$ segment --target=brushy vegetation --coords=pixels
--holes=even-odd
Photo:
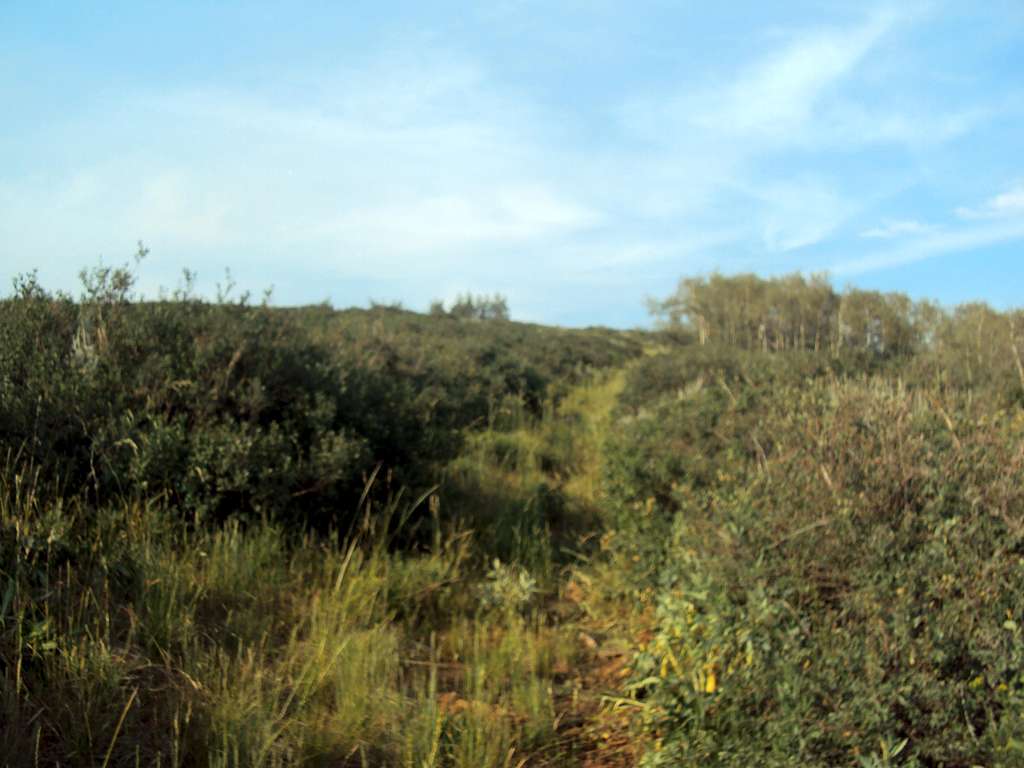
[[[86,271],[82,298],[47,293],[30,275],[0,307],[0,754],[5,765],[259,766],[290,765],[500,766],[572,764],[583,747],[565,735],[597,701],[580,695],[579,666],[589,651],[575,636],[583,608],[559,595],[577,528],[594,525],[593,510],[565,489],[580,460],[566,418],[585,419],[571,404],[601,373],[640,354],[636,338],[611,331],[563,331],[493,319],[424,316],[391,308],[280,310],[239,300],[201,301],[185,288],[157,303],[132,296],[133,272],[128,267]]]
[[[801,280],[767,284],[767,288],[793,300],[767,315],[788,329],[785,343],[714,343],[715,325],[699,319],[700,334],[680,316],[678,334],[698,343],[648,359],[634,369],[620,405],[625,426],[608,452],[609,504],[623,568],[631,573],[633,593],[653,605],[629,686],[640,731],[649,738],[646,765],[862,765],[951,766],[1023,764],[1021,637],[1024,511],[1024,373],[1017,364],[1021,313],[1000,314],[978,305],[927,315],[901,297],[879,297],[879,315],[865,324],[880,334],[868,347],[850,349],[848,325],[829,326],[801,346],[800,322],[783,323],[786,308],[799,307]],[[751,278],[687,281],[671,304],[701,296],[708,316],[741,317]],[[715,306],[702,291],[712,287],[732,304]],[[835,323],[849,296],[834,296]],[[899,329],[900,345],[889,345],[885,329]]]
[[[895,295],[835,291],[821,278],[706,277],[684,281],[678,293],[655,307],[665,322],[658,334],[554,329],[511,322],[501,298],[462,301],[474,311],[279,309],[225,296],[207,303],[184,288],[156,303],[135,298],[131,268],[87,270],[81,298],[50,294],[28,276],[0,306],[0,752],[10,766],[676,766],[956,766],[1024,764],[1024,315],[973,304],[950,311]]]
[[[390,309],[372,311],[276,310],[239,301],[203,302],[185,287],[168,301],[132,302],[133,272],[126,267],[83,272],[86,290],[80,301],[46,292],[30,277],[18,281],[15,298],[0,303],[0,446],[74,495],[87,490],[98,504],[115,498],[163,496],[189,520],[270,517],[291,527],[347,528],[370,470],[383,463],[391,478],[390,488],[423,488],[435,483],[441,466],[459,454],[466,431],[542,415],[543,409],[595,369],[620,363],[637,353],[638,344],[622,333],[560,331],[493,320],[489,328],[453,317],[438,320]]]

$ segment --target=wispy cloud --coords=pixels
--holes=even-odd
[[[633,103],[625,113],[632,127],[646,137],[662,134],[669,143],[678,135],[684,143],[696,132],[714,139],[717,146],[731,146],[746,157],[790,150],[850,149],[879,144],[935,147],[965,134],[989,115],[989,110],[978,107],[937,110],[905,102],[890,103],[865,97],[867,91],[859,72],[874,60],[892,56],[895,34],[914,26],[918,19],[912,8],[881,8],[852,25],[791,30],[781,34],[783,43],[774,51],[740,69],[735,77],[671,95],[661,94]]]
[[[295,282],[295,300],[332,282],[338,303],[400,293],[411,304],[460,290],[504,290],[538,319],[561,290],[581,306],[616,300],[637,303],[645,293],[669,289],[679,274],[701,270],[826,268],[852,275],[1019,237],[1024,213],[1024,186],[1016,185],[951,215],[933,209],[950,191],[943,188],[926,205],[913,204],[914,190],[950,182],[957,142],[990,126],[999,116],[992,92],[955,98],[918,95],[919,75],[889,83],[915,67],[931,73],[936,62],[915,48],[928,15],[881,0],[875,10],[780,18],[772,35],[715,16],[716,32],[737,55],[700,54],[700,74],[686,75],[684,48],[705,45],[699,38],[651,39],[671,76],[633,65],[652,66],[646,39],[608,30],[620,11],[612,3],[602,7],[601,47],[570,39],[565,50],[590,51],[618,81],[606,85],[589,61],[531,60],[518,39],[508,50],[425,32],[408,45],[370,45],[358,55],[323,55],[333,66],[291,70],[274,83],[202,78],[111,93],[98,91],[41,128],[28,173],[0,167],[0,246],[58,276],[101,253],[115,259],[141,237],[161,259],[213,272],[242,263]],[[583,34],[571,23],[552,29],[531,6],[516,13],[549,40]],[[579,18],[595,13],[590,3],[573,7]],[[475,13],[464,24],[490,23],[488,14]]]
[[[992,114],[992,109],[980,107],[957,109],[942,112],[911,106],[885,109],[871,108],[852,100],[845,100],[830,105],[822,111],[815,136],[811,137],[819,143],[827,142],[837,146],[858,147],[869,145],[888,145],[905,146],[915,149],[936,148],[968,134]]]
[[[968,252],[1024,239],[1024,220],[1002,222],[987,226],[955,230],[943,230],[915,240],[907,244],[842,261],[832,266],[829,271],[838,276],[854,276],[889,269],[951,253]]]
[[[966,252],[1024,239],[1024,187],[1016,186],[1004,192],[994,195],[979,206],[956,208],[953,219],[943,226],[923,224],[914,220],[889,221],[879,227],[862,232],[860,237],[879,241],[902,240],[900,244],[841,262],[831,270],[838,275],[855,275],[888,269],[950,253]]]
[[[713,130],[787,145],[802,139],[822,98],[853,71],[898,20],[896,13],[885,11],[874,14],[859,26],[849,29],[824,29],[804,33],[787,46],[743,75],[720,97],[713,93],[706,97],[708,104],[695,115],[695,122]]]
[[[914,220],[889,220],[878,226],[862,231],[859,236],[866,239],[887,240],[910,236],[927,234],[934,231],[936,227]]]
[[[516,244],[535,239],[585,230],[599,223],[601,215],[587,207],[560,197],[550,189],[537,185],[478,190],[476,194],[451,194],[416,198],[407,203],[351,208],[311,229],[309,235],[376,252],[408,254],[423,251],[435,253],[494,243]]]
[[[98,142],[88,148],[89,163],[19,187],[20,209],[50,210],[87,250],[121,235],[128,245],[141,236],[157,253],[247,249],[250,259],[274,261],[284,251],[302,252],[307,265],[383,279],[401,271],[424,274],[465,260],[474,249],[527,243],[591,229],[602,221],[602,213],[588,201],[586,192],[559,173],[550,148],[542,143],[529,105],[502,98],[473,66],[437,64],[414,71],[401,67],[332,78],[316,107],[221,90],[190,89],[153,95],[141,93],[120,103],[113,116],[135,113],[148,116],[143,130],[114,145]],[[40,256],[52,244],[38,242]],[[0,224],[15,212],[0,212]]]
[[[959,218],[967,220],[981,220],[1004,219],[1024,217],[1024,185],[1017,185],[992,197],[979,206],[957,208],[956,214]]]
[[[634,197],[633,205],[643,204],[642,214],[651,218],[708,217],[711,228],[722,226],[718,211],[730,211],[732,227],[745,233],[748,248],[769,255],[811,247],[829,240],[874,199],[885,195],[885,187],[905,184],[907,180],[889,181],[880,173],[869,190],[845,182],[842,176],[824,171],[840,156],[885,145],[917,151],[933,148],[970,132],[988,113],[981,109],[954,109],[942,114],[909,104],[885,107],[862,98],[861,71],[898,32],[918,22],[913,12],[882,9],[851,25],[792,30],[781,34],[782,43],[773,51],[741,68],[735,78],[632,100],[620,112],[626,134],[644,142],[652,159],[650,174],[639,174],[647,189]]]
[[[819,178],[810,177],[798,180],[763,184],[750,193],[765,204],[760,217],[761,238],[764,248],[771,252],[787,252],[811,246],[827,238],[849,217],[855,208],[855,203],[845,200],[832,186]]]
[[[805,141],[811,128],[835,129],[836,113],[823,114],[823,103],[850,75],[901,18],[893,12],[879,12],[854,27],[812,29],[792,32],[778,49],[741,69],[733,78],[704,84],[698,88],[686,88],[674,94],[659,93],[631,101],[622,112],[628,128],[640,136],[669,145],[684,146],[695,133],[747,155],[783,148]],[[863,113],[850,108],[849,113],[864,122]]]

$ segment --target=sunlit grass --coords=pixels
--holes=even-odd
[[[5,560],[14,566],[0,575],[0,659],[4,684],[1,745],[10,765],[76,764],[196,766],[373,765],[482,767],[527,765],[532,754],[544,754],[544,764],[573,764],[558,738],[558,697],[581,652],[573,625],[556,623],[548,611],[566,574],[550,535],[575,501],[564,489],[582,469],[592,472],[599,426],[578,437],[576,421],[608,411],[619,383],[613,378],[570,395],[562,410],[510,433],[483,432],[451,470],[463,485],[445,503],[444,527],[434,501],[432,543],[417,553],[389,552],[387,522],[340,545],[334,536],[296,536],[269,522],[229,523],[217,529],[181,527],[162,503],[129,501],[97,510],[36,488],[31,475],[8,466],[0,483],[0,522]],[[514,598],[501,580],[506,572],[530,587]],[[397,506],[375,512],[380,520],[403,518]]]

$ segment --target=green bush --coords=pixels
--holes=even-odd
[[[857,765],[859,760],[889,760],[880,753],[906,741],[898,758],[907,765],[1017,764],[1024,707],[1024,653],[1018,621],[1024,613],[1024,490],[1019,481],[1024,469],[1024,416],[973,400],[915,393],[882,381],[822,382],[773,390],[758,409],[764,454],[732,452],[717,468],[715,481],[697,494],[686,483],[689,467],[681,466],[675,492],[654,506],[672,519],[670,541],[657,577],[660,597],[653,637],[636,660],[635,692],[643,698],[647,728],[659,742],[646,758],[649,765]],[[664,439],[674,439],[673,423],[664,423]]]
[[[343,407],[360,412],[363,404],[343,401],[337,367],[325,349],[309,340],[303,330],[264,307],[207,304],[190,300],[143,304],[102,293],[103,281],[79,305],[34,288],[3,304],[0,321],[5,333],[0,343],[7,364],[0,371],[0,448],[64,484],[72,493],[87,490],[97,502],[117,496],[166,496],[188,513],[214,516],[272,514],[286,518],[297,514],[297,498],[313,520],[349,496],[370,459],[366,438],[353,432]]]
[[[19,466],[34,467],[71,494],[87,493],[97,505],[118,497],[164,497],[188,519],[268,516],[292,525],[346,528],[368,474],[377,463],[387,468],[377,489],[383,496],[402,486],[429,487],[444,464],[459,453],[466,431],[505,421],[514,427],[541,416],[545,405],[594,366],[613,365],[640,351],[637,343],[610,332],[571,332],[512,323],[464,323],[453,317],[429,317],[390,308],[335,313],[321,307],[285,311],[222,298],[215,304],[195,298],[187,275],[185,287],[167,299],[146,303],[133,294],[134,271],[129,266],[84,270],[81,300],[46,292],[31,275],[16,282],[14,297],[0,302],[0,452],[14,456]]]

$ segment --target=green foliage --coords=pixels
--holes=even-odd
[[[509,310],[506,298],[500,294],[496,294],[492,297],[484,296],[477,296],[467,293],[457,297],[447,312],[451,317],[472,320],[509,320]],[[434,302],[431,306],[431,314],[439,314],[445,311],[441,302]]]
[[[627,333],[598,329],[569,330],[514,322],[488,323],[464,323],[453,317],[425,315],[405,311],[349,310],[327,314],[304,309],[295,311],[298,321],[310,329],[314,338],[332,348],[353,367],[375,370],[384,378],[406,383],[432,426],[452,432],[468,427],[484,427],[508,418],[518,406],[534,418],[541,416],[545,402],[557,402],[569,388],[588,379],[595,371],[621,365],[642,353],[641,341]]]
[[[700,343],[716,342],[746,349],[780,350],[785,349],[811,349],[816,351],[840,344],[845,334],[855,335],[855,329],[841,328],[837,320],[843,301],[833,291],[824,275],[814,275],[809,280],[798,274],[778,279],[763,279],[751,274],[728,277],[716,273],[708,277],[684,278],[675,294],[662,301],[652,303],[651,309],[671,326],[689,325]],[[855,291],[853,302],[878,304],[863,293]],[[865,313],[858,311],[853,313],[859,318]]]
[[[912,379],[957,388],[987,388],[1004,395],[1009,393],[1018,401],[1024,397],[1024,366],[1021,362],[1024,313],[1018,311],[1002,314],[981,303],[966,304],[948,311],[929,301],[913,301],[903,294],[856,290],[835,291],[822,274],[805,278],[799,274],[766,280],[749,274],[726,277],[716,273],[708,277],[685,278],[671,297],[650,303],[652,312],[661,319],[669,340],[682,343],[712,344],[733,349],[779,352],[808,351],[842,360],[844,369],[879,370],[882,365],[893,364]]]
[[[134,271],[127,266],[83,271],[84,294],[79,302],[44,291],[31,275],[16,284],[16,296],[0,303],[0,450],[62,482],[71,494],[87,490],[98,504],[123,496],[165,497],[189,519],[268,516],[290,525],[347,528],[347,517],[372,466],[383,463],[393,486],[428,487],[442,464],[457,454],[466,429],[496,422],[513,405],[539,417],[544,403],[591,365],[609,365],[638,349],[607,334],[550,331],[503,322],[498,336],[483,331],[453,340],[450,318],[432,319],[393,308],[337,313],[323,307],[288,311],[226,300],[211,305],[190,293],[190,280],[170,299],[149,303],[133,300]]]
[[[538,591],[536,581],[524,567],[502,563],[500,559],[495,558],[486,575],[487,579],[481,586],[481,602],[484,607],[513,613],[526,609],[534,599]]]
[[[1020,411],[966,396],[903,386],[880,379],[840,380],[831,375],[778,377],[752,359],[735,379],[700,385],[655,402],[650,417],[635,419],[621,439],[633,452],[615,451],[607,472],[617,487],[624,544],[648,565],[642,574],[658,593],[653,635],[636,657],[632,691],[643,700],[643,726],[657,743],[645,759],[649,765],[884,765],[893,760],[906,765],[1010,764],[1018,742],[1021,656],[1016,623],[1023,610],[1020,554],[1024,420]]]
[[[30,274],[0,307],[0,750],[13,765],[568,765],[626,742],[644,746],[644,765],[1012,766],[1022,762],[1024,695],[1024,490],[1024,315],[971,304],[951,311],[896,295],[833,290],[823,278],[710,277],[684,281],[679,294],[658,306],[670,322],[659,335],[547,328],[507,321],[504,300],[473,298],[420,315],[394,305],[336,312],[327,305],[283,310],[229,299],[230,285],[211,304],[184,288],[154,303],[135,297],[129,265],[85,271],[80,299],[46,292]],[[606,715],[596,713],[597,688],[612,702]],[[624,735],[623,712],[636,713],[632,736]]]
[[[506,766],[533,752],[564,765],[552,695],[556,670],[570,669],[575,648],[543,618],[537,586],[518,565],[504,564],[490,576],[469,569],[469,536],[439,524],[432,548],[415,554],[388,552],[395,525],[410,515],[402,501],[363,515],[356,536],[343,546],[331,539],[308,535],[300,539],[279,525],[230,523],[218,529],[183,527],[164,504],[95,507],[54,501],[34,477],[8,470],[0,481],[0,723],[0,751],[5,765],[216,766],[350,765]],[[481,591],[502,602],[491,611],[478,600]]]
[[[38,292],[6,302],[2,307],[3,349],[15,362],[0,371],[0,447],[62,482],[73,492],[88,488],[97,501],[118,495],[167,496],[189,513],[221,519],[230,514],[272,514],[285,518],[299,514],[293,498],[307,497],[303,503],[313,520],[338,504],[370,459],[366,437],[353,434],[344,416],[336,363],[298,328],[266,308],[241,305],[210,305],[189,299],[151,304],[129,304],[123,295],[124,277],[103,272],[88,278],[89,292],[79,305]]]
[[[81,298],[49,294],[29,275],[0,307],[0,752],[5,765],[210,766],[365,765],[467,766],[571,765],[577,747],[559,731],[563,716],[579,717],[567,677],[578,662],[574,628],[555,626],[549,608],[558,595],[563,545],[578,538],[583,516],[565,484],[582,468],[575,428],[581,415],[562,419],[557,405],[600,368],[622,364],[642,351],[635,337],[602,330],[577,331],[416,315],[391,306],[337,313],[325,306],[287,310],[229,300],[225,289],[214,304],[196,299],[190,285],[154,303],[133,296],[134,271],[128,266],[87,271]]]

